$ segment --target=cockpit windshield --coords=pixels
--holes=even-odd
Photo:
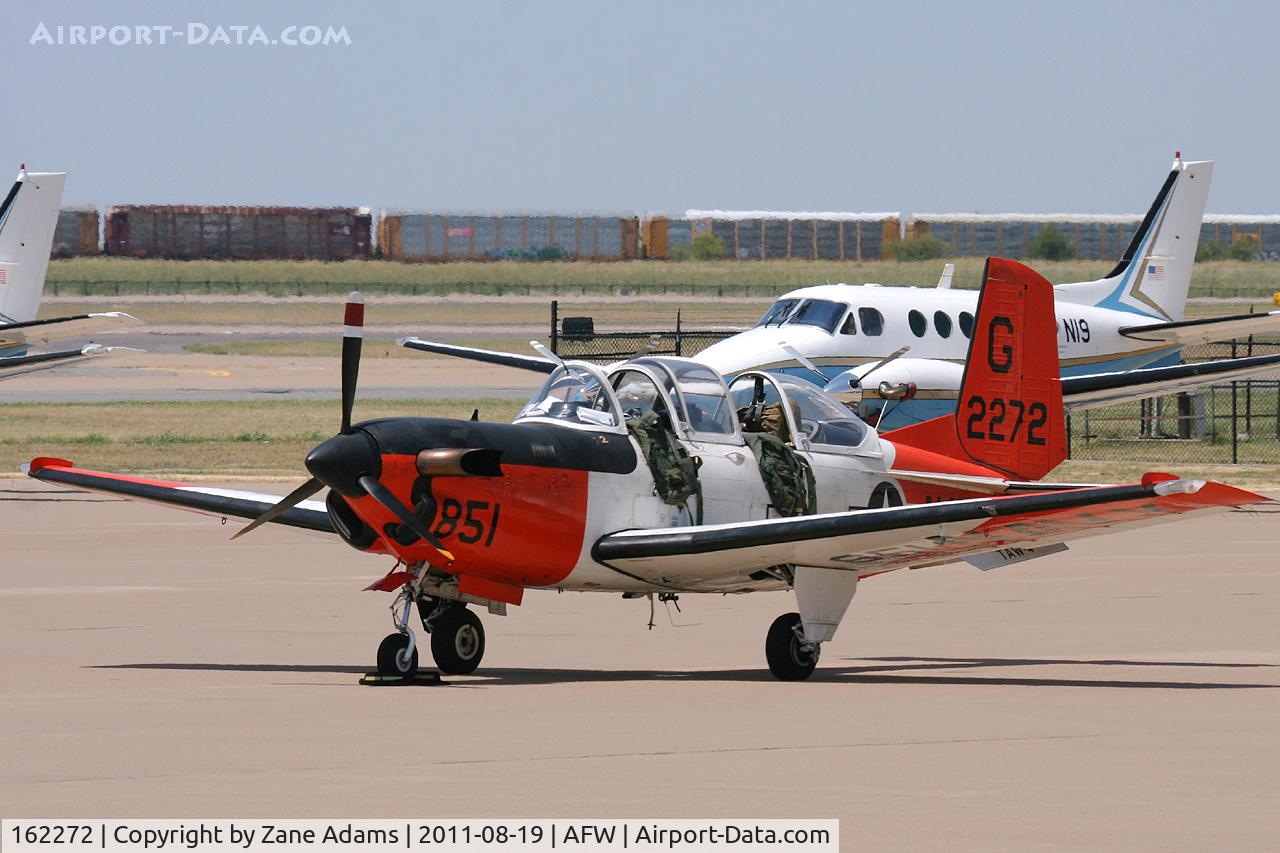
[[[759,326],[779,325],[783,322],[800,301],[797,297],[777,300],[755,325]]]
[[[807,325],[816,326],[832,334],[848,309],[846,304],[829,300],[809,299],[805,301],[782,322],[788,325]]]
[[[595,427],[617,427],[621,422],[620,414],[600,379],[590,370],[580,365],[567,364],[557,367],[518,415],[515,422],[531,418],[552,419],[571,424]]]
[[[814,445],[825,445],[849,449],[860,446],[871,430],[863,421],[812,383],[789,375],[748,373],[736,378],[730,390],[731,398],[746,431],[772,432],[780,439],[794,443],[795,437],[784,413],[779,388],[785,395],[787,412],[795,429]]]
[[[774,377],[783,388],[788,399],[798,406],[802,429],[812,443],[854,447],[860,445],[870,428],[848,409],[816,386],[802,379],[787,375],[778,375]]]

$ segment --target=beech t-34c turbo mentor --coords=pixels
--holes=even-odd
[[[797,377],[748,370],[727,386],[721,376],[693,360],[641,356],[606,369],[578,361],[559,364],[512,424],[430,418],[393,418],[350,424],[361,342],[362,301],[353,293],[344,325],[341,432],[312,449],[305,462],[313,478],[284,498],[77,470],[71,462],[41,457],[30,464],[29,474],[44,481],[169,504],[218,516],[257,518],[242,533],[267,521],[336,534],[358,550],[396,557],[396,567],[370,588],[398,592],[395,633],[385,638],[376,655],[380,672],[393,675],[415,671],[419,652],[411,618],[415,605],[439,670],[455,675],[474,671],[484,651],[484,631],[468,602],[499,612],[521,601],[525,588],[616,592],[632,597],[693,592],[737,593],[794,588],[799,611],[778,617],[767,633],[765,658],[778,679],[800,680],[814,672],[821,643],[832,637],[863,577],[966,560],[984,570],[1064,550],[1069,539],[1267,500],[1228,486],[1150,473],[1138,484],[1104,486],[1034,483],[1065,458],[1065,426],[1057,366],[1052,287],[1020,263],[992,258],[985,274],[962,394],[982,401],[980,411],[947,416],[881,436],[818,387]],[[328,486],[324,503],[306,500]]]

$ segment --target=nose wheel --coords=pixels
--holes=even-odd
[[[416,648],[410,648],[410,638],[407,634],[395,633],[389,635],[380,643],[377,653],[377,669],[379,674],[385,676],[397,676],[407,678],[413,676],[418,668],[418,653]]]
[[[801,616],[797,613],[789,613],[778,617],[769,628],[766,639],[765,650],[769,669],[777,679],[785,681],[799,681],[807,679],[815,670],[820,654],[820,644],[805,641]]]

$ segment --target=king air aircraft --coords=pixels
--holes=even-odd
[[[741,593],[794,590],[796,609],[775,619],[763,643],[769,670],[782,681],[809,678],[863,580],[882,573],[965,561],[985,570],[1062,551],[1076,538],[1264,502],[1264,497],[1223,485],[1152,473],[1127,486],[1036,483],[1066,456],[1065,420],[1058,371],[1052,285],[1017,262],[990,259],[978,303],[961,390],[984,401],[982,417],[949,415],[881,435],[818,386],[796,376],[746,369],[730,382],[696,360],[641,356],[603,368],[583,362],[507,354],[508,364],[549,375],[512,424],[424,417],[389,418],[352,424],[364,306],[354,293],[344,316],[341,431],[312,450],[304,462],[312,477],[285,498],[78,469],[69,460],[35,458],[26,471],[41,481],[175,506],[215,516],[255,519],[236,536],[268,522],[329,534],[393,566],[368,588],[399,593],[392,609],[396,629],[377,648],[377,669],[389,677],[411,677],[419,663],[418,623],[426,632],[437,668],[452,675],[473,672],[484,654],[485,630],[469,604],[504,614],[530,587],[672,600],[681,593]],[[436,345],[409,338],[404,345],[436,352]]]
[[[1185,320],[1184,310],[1214,163],[1185,162],[1178,158],[1119,262],[1103,280],[1054,286],[1057,349],[1068,411],[1185,390],[1277,369],[1280,359],[1271,356],[1179,365],[1181,346],[1280,330],[1280,312]],[[803,375],[814,380],[817,370],[832,391],[873,421],[884,412],[884,427],[901,426],[954,410],[964,370],[964,355],[974,328],[977,292],[951,289],[949,268],[936,288],[836,284],[802,288],[783,295],[768,310],[754,328],[704,349],[696,358],[724,375],[759,369]],[[888,399],[900,401],[885,410]]]
[[[0,378],[54,363],[108,352],[115,348],[92,343],[72,349],[29,352],[30,348],[78,337],[82,338],[100,331],[139,324],[140,320],[120,312],[85,314],[40,320],[36,319],[44,287],[66,174],[27,172],[24,165],[0,206]]]

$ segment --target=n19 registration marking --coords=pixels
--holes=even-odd
[[[988,399],[978,395],[972,395],[966,402],[966,408],[970,413],[966,420],[966,436],[971,439],[1014,443],[1022,432],[1026,444],[1042,446],[1047,442],[1037,431],[1044,427],[1048,418],[1047,406],[1043,402],[1033,401],[1029,403],[1021,400],[997,397]],[[1027,428],[1022,431],[1024,422]]]

